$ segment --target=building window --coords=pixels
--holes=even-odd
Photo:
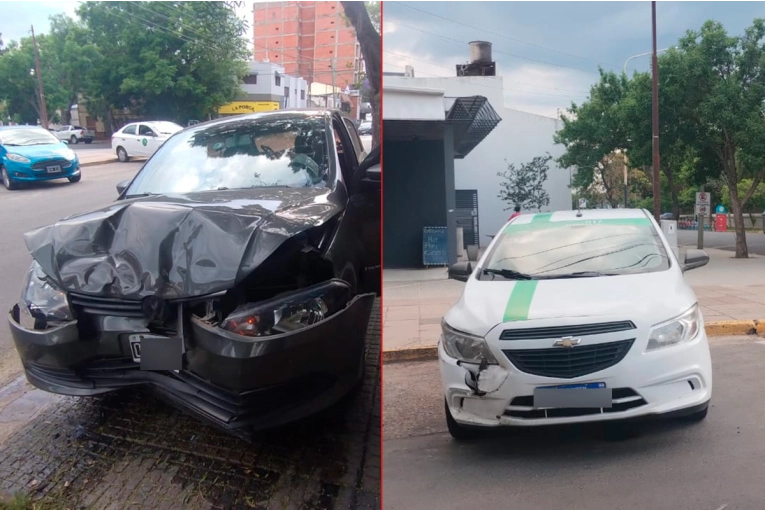
[[[281,84],[281,79],[280,75],[276,74],[275,77],[275,84],[276,86],[280,86]]]
[[[246,75],[244,78],[244,82],[245,84],[256,85],[257,83],[257,75]]]
[[[305,100],[305,90],[301,90],[300,93],[300,98],[301,100]]]

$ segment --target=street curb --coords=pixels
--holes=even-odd
[[[711,337],[718,336],[753,335],[765,334],[765,319],[757,320],[721,321],[706,323],[705,328],[707,335]],[[383,351],[383,363],[422,361],[434,360],[438,358],[438,350],[437,346],[427,346]],[[383,346],[384,344],[384,329],[383,331]]]
[[[80,163],[80,168],[84,167],[95,166],[111,163],[119,161],[116,157],[111,159],[105,160],[88,162],[84,163]]]

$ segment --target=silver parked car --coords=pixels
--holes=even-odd
[[[76,144],[82,141],[87,144],[91,144],[95,137],[95,133],[81,126],[69,125],[65,125],[51,132],[60,140],[72,144]]]

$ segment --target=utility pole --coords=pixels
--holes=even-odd
[[[33,26],[31,26],[31,33],[33,40],[36,72],[38,83],[39,100],[40,104],[41,112],[40,111],[42,127],[47,130],[49,127],[47,115],[47,108],[45,100],[40,64],[38,47],[37,45]]]
[[[653,44],[652,67],[652,132],[653,154],[653,187],[654,209],[654,216],[656,221],[660,222],[661,211],[660,190],[660,164],[659,141],[659,124],[658,67],[656,26],[656,1],[652,0],[652,34]]]
[[[334,56],[331,60],[332,82],[332,108],[336,110],[336,105],[335,84],[335,60]]]

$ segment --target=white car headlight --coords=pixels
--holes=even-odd
[[[33,262],[28,272],[20,303],[22,309],[29,313],[41,327],[35,329],[43,329],[49,325],[73,320],[73,315],[65,292],[53,284],[37,262]]]
[[[76,157],[76,155],[74,151],[70,149],[67,149],[65,152],[65,158],[71,161],[75,159]]]
[[[484,339],[480,337],[467,334],[456,330],[450,327],[443,319],[441,323],[443,333],[442,337],[444,349],[449,356],[458,360],[468,363],[480,363],[484,358],[488,364],[499,364],[489,349]]]
[[[8,153],[7,155],[8,159],[15,162],[22,163],[30,163],[30,159],[21,155],[12,153]]]
[[[687,342],[695,338],[700,330],[701,322],[701,318],[698,306],[697,303],[681,315],[671,320],[655,326],[650,330],[648,345],[645,351],[650,351]]]

